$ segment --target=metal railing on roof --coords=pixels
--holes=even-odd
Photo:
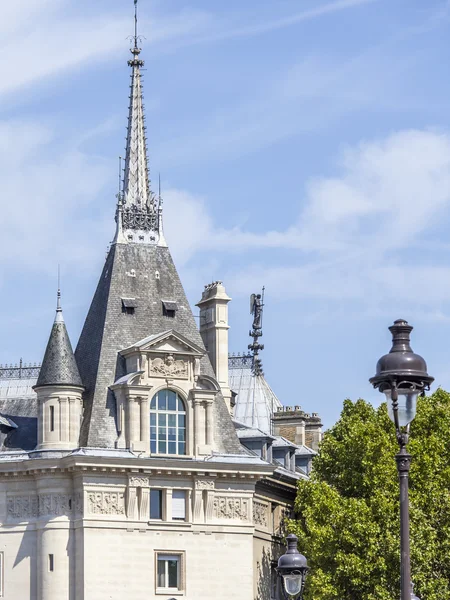
[[[0,363],[0,379],[25,379],[38,378],[41,366],[42,365],[36,363],[32,364],[23,363],[22,359],[20,359],[19,364],[1,365]]]

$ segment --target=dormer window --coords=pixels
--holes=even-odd
[[[122,313],[127,314],[133,315],[135,312],[135,308],[137,307],[137,303],[135,298],[122,298]]]
[[[178,306],[176,302],[174,301],[162,301],[163,312],[163,316],[169,317],[170,318],[174,318],[177,310],[178,310]]]

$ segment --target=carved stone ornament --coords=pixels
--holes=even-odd
[[[254,500],[253,505],[253,516],[254,524],[263,528],[267,528],[268,524],[268,505],[258,501]]]
[[[227,496],[218,496],[214,498],[213,509],[213,514],[216,519],[228,519],[233,520],[248,521],[249,517],[249,500],[242,498],[235,498]]]
[[[123,492],[108,492],[88,492],[88,512],[91,514],[116,515],[125,515],[125,500]]]
[[[205,480],[201,479],[195,481],[195,488],[198,490],[214,490],[215,484],[214,485],[214,480]]]
[[[16,519],[28,519],[37,517],[39,513],[39,498],[35,495],[30,495],[26,496],[16,496],[8,497],[7,504],[7,513],[9,517]]]
[[[187,378],[188,374],[188,363],[180,359],[175,359],[173,355],[169,354],[164,358],[156,358],[151,361],[150,366],[150,374],[157,377],[160,376],[178,378]]]
[[[26,519],[35,518],[39,516],[62,516],[71,513],[71,497],[67,494],[43,494],[41,495],[34,495],[14,496],[8,497],[7,506],[7,512],[9,517],[16,519]]]
[[[129,484],[130,486],[139,487],[149,487],[150,484],[149,477],[143,476],[130,476],[129,480]]]

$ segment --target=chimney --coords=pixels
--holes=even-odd
[[[207,351],[218,382],[220,386],[227,405],[230,411],[231,397],[231,392],[229,387],[228,370],[228,304],[231,299],[226,293],[225,288],[220,280],[205,286],[202,297],[197,304],[200,310],[200,322],[199,326],[201,335]]]

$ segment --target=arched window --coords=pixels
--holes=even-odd
[[[184,401],[176,392],[166,389],[158,392],[153,396],[150,407],[150,447],[151,453],[162,454],[175,454],[182,455],[186,454],[186,411]]]

